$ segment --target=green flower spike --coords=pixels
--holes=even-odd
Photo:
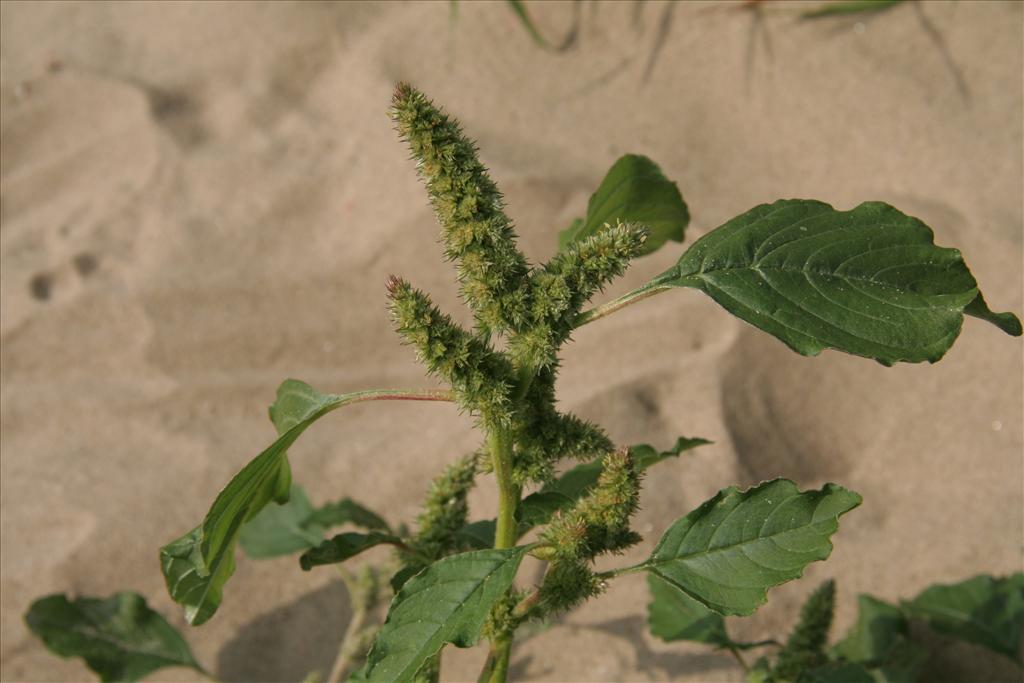
[[[517,247],[511,222],[504,212],[502,196],[478,158],[476,144],[464,135],[458,123],[450,118],[424,95],[407,84],[399,83],[394,93],[391,114],[401,136],[407,141],[440,223],[446,256],[456,262],[463,297],[475,314],[478,325],[483,332],[519,331],[526,323],[526,300],[529,265]]]
[[[420,360],[431,373],[439,376],[450,384],[463,408],[482,416],[485,421],[497,424],[508,424],[511,420],[509,394],[512,369],[508,361],[500,354],[494,351],[485,340],[465,330],[437,308],[426,294],[413,288],[402,279],[391,276],[387,283],[391,312],[398,332],[405,342],[414,347]]]

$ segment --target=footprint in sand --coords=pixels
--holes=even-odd
[[[77,278],[81,284],[96,272],[99,267],[99,258],[90,252],[81,252],[73,257],[69,263],[54,271],[44,271],[33,274],[28,283],[28,288],[32,298],[40,302],[45,302],[73,287],[77,290],[78,286],[73,281]]]
[[[797,355],[777,341],[756,330],[746,329],[740,334],[732,350],[723,359],[722,411],[725,424],[734,442],[742,471],[754,482],[782,476],[806,484],[828,481],[841,481],[855,468],[868,448],[886,435],[898,418],[898,411],[893,409],[893,394],[900,390],[892,384],[897,380],[892,371],[862,359],[829,351],[813,359]]]

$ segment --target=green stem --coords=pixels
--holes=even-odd
[[[512,474],[512,439],[507,430],[501,427],[492,427],[488,437],[488,442],[498,486],[499,504],[494,546],[497,550],[515,547],[518,536],[518,527],[515,516],[521,493],[520,487],[515,484]],[[492,641],[491,656],[493,663],[489,679],[489,683],[504,683],[507,677],[512,641],[511,635]]]
[[[673,269],[660,275],[645,285],[626,294],[612,301],[579,314],[574,322],[573,328],[577,328],[594,321],[612,314],[625,307],[673,287],[668,283],[676,277],[675,269]]]
[[[745,673],[749,673],[750,669],[749,666],[738,649],[738,648],[733,645],[728,648],[731,653],[736,660],[739,664]]]
[[[519,501],[520,489],[515,485],[512,475],[512,447],[510,436],[506,430],[501,428],[494,428],[490,433],[488,439],[495,474],[498,482],[499,504],[494,548],[499,549],[513,548],[517,539],[517,524],[515,518],[516,509]]]
[[[493,652],[489,652],[487,659],[477,679],[477,683],[489,683],[490,677],[493,672],[494,664],[494,657]]]
[[[512,638],[508,637],[497,641],[492,645],[492,651],[493,665],[488,683],[504,683],[507,679],[510,662],[510,658]]]
[[[405,400],[428,401],[445,401],[452,402],[456,399],[452,390],[410,390],[390,389],[388,390],[367,390],[339,396],[344,399],[343,404],[355,403],[367,401],[382,400]]]
[[[366,596],[362,594],[355,576],[339,564],[337,568],[349,594],[349,599],[353,612],[341,642],[338,653],[326,683],[343,683],[355,657],[359,654],[359,635],[368,614]]]

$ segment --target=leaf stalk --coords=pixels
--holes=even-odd
[[[674,269],[657,277],[648,283],[617,298],[610,302],[583,312],[578,315],[573,324],[574,329],[612,314],[630,305],[671,288],[667,283],[675,274]]]

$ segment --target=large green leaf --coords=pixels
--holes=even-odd
[[[378,532],[370,532],[366,534],[351,532],[336,535],[304,553],[300,558],[300,565],[303,570],[307,571],[316,566],[340,563],[364,551],[381,544],[402,544],[401,539],[395,536]]]
[[[60,594],[46,596],[33,602],[25,618],[30,629],[53,652],[63,657],[82,657],[92,671],[98,674],[102,681],[134,682],[157,670],[168,667],[189,667],[203,672],[182,636],[160,614],[149,608],[143,596],[124,591],[105,599],[83,597],[71,600]]]
[[[287,502],[291,484],[291,475],[286,451],[311,424],[324,415],[346,404],[383,393],[373,391],[339,395],[320,394],[303,382],[288,380],[278,388],[276,403],[270,408],[271,418],[281,436],[240,471],[218,495],[201,525],[161,549],[161,563],[168,589],[173,599],[184,606],[187,621],[193,625],[202,624],[214,614],[221,602],[223,587],[234,571],[234,551],[243,524],[255,517],[270,501]]]
[[[654,280],[653,285],[700,288],[734,315],[777,337],[800,354],[815,355],[827,347],[875,359],[883,363],[938,361],[960,333],[964,312],[990,321],[1011,332],[1016,315],[991,313],[984,305],[974,279],[957,250],[934,246],[932,232],[925,224],[882,202],[868,202],[848,211],[837,211],[827,204],[809,200],[784,200],[758,206],[703,236],[684,253],[677,265]]]
[[[606,224],[615,225],[616,221],[641,224],[650,231],[642,253],[647,254],[659,249],[668,240],[682,242],[689,217],[688,209],[675,183],[667,179],[657,165],[645,156],[630,154],[617,159],[589,201],[586,219],[576,219],[571,226],[559,234],[559,249],[564,249],[573,242],[580,241],[600,231]]]
[[[792,481],[778,479],[741,492],[733,487],[724,490],[692,512],[676,521],[664,534],[651,556],[641,567],[669,582],[715,611],[723,614],[748,615],[766,601],[766,593],[769,588],[800,576],[808,563],[827,558],[832,548],[830,537],[838,528],[838,517],[861,503],[860,495],[833,484],[828,484],[820,491],[800,492]]]
[[[474,551],[445,557],[408,580],[393,600],[386,620],[379,633],[369,654],[364,672],[367,680],[394,683],[410,681],[423,662],[448,642],[460,647],[470,647],[478,641],[481,629],[493,605],[510,588],[523,557],[528,548],[523,547]]]
[[[544,485],[541,490],[525,497],[517,510],[517,516],[520,522],[520,536],[535,526],[546,524],[557,511],[569,508],[582,496],[596,484],[602,470],[602,459],[598,458],[592,461],[575,466],[564,473],[557,479]],[[702,438],[679,437],[672,447],[662,452],[647,444],[632,445],[629,449],[638,470],[642,471],[668,458],[676,457],[683,452],[712,442]]]
[[[924,620],[935,630],[988,648],[1022,663],[1021,638],[1024,631],[1024,573],[1019,572],[1003,579],[981,575],[956,584],[931,586],[912,600],[903,604],[904,611],[912,617]]]

